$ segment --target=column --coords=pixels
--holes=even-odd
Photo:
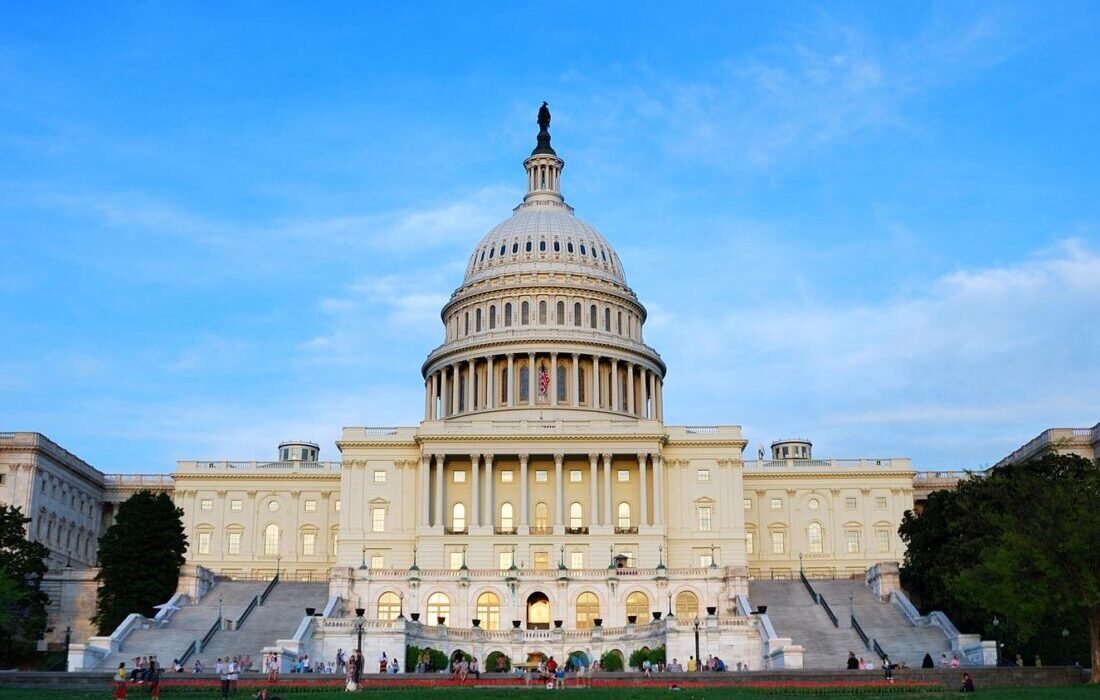
[[[657,418],[657,409],[658,403],[655,388],[656,384],[655,380],[656,374],[652,371],[648,373],[649,396],[651,403],[651,408],[649,416],[652,420]]]
[[[440,392],[439,418],[446,418],[449,414],[448,382],[447,375],[447,368],[444,367],[439,370],[440,382],[441,387]]]
[[[610,404],[612,409],[617,412],[621,410],[618,374],[617,369],[619,361],[615,358],[611,358],[611,377],[610,384],[611,400]]]
[[[520,466],[520,500],[519,523],[519,534],[524,535],[528,534],[528,471],[528,454],[519,454]]]
[[[486,476],[485,485],[485,491],[484,508],[487,513],[483,523],[491,527],[495,527],[496,517],[496,510],[494,498],[493,459],[493,454],[484,454]]]
[[[640,496],[640,508],[639,529],[648,525],[648,497],[647,474],[647,460],[648,456],[644,453],[638,453]]]
[[[593,525],[605,525],[601,518],[598,498],[597,471],[597,465],[599,456],[596,452],[588,455],[590,462],[590,473],[589,477],[590,487],[590,499],[588,507],[590,522]]]
[[[528,367],[529,373],[528,377],[529,405],[534,406],[536,402],[536,378],[535,357],[535,353],[528,353]]]
[[[444,470],[445,456],[442,454],[435,455],[436,465],[436,484],[434,516],[434,521],[433,525],[437,528],[443,528],[443,506],[444,496],[443,492],[444,486]]]
[[[663,390],[661,378],[655,375],[654,383],[655,401],[654,400],[655,410],[657,420],[663,421]]]
[[[634,378],[634,364],[629,362],[628,362],[626,367],[627,397],[627,412],[631,414],[636,414]]]
[[[430,481],[431,455],[425,453],[421,458],[420,481],[420,517],[419,521],[421,527],[428,527],[430,524]]]
[[[554,454],[555,466],[555,522],[554,520],[555,533],[562,534],[564,506],[563,505],[564,494],[563,481],[563,464],[564,454],[560,453]]]
[[[451,365],[452,375],[452,407],[451,414],[456,416],[459,412],[459,398],[460,392],[459,388],[460,378],[459,365],[456,363]]]
[[[431,417],[434,421],[439,419],[437,398],[439,390],[439,373],[435,371],[432,375],[432,388],[431,411]]]
[[[593,354],[592,359],[592,379],[591,404],[592,408],[597,409],[600,407],[600,384],[599,367],[600,359],[598,355]]]
[[[482,523],[480,505],[480,455],[476,454],[471,454],[471,509],[472,511],[470,521],[472,526],[479,527]]]
[[[611,466],[612,455],[608,453],[603,454],[604,466],[604,495],[603,522],[613,526],[615,522],[612,511],[611,485],[612,485],[611,471],[612,465]]]
[[[643,418],[649,418],[648,405],[649,392],[648,389],[648,379],[649,373],[647,369],[641,367],[639,375],[639,385],[641,393],[641,397],[640,416]]]
[[[660,454],[654,454],[652,458],[654,470],[653,474],[654,486],[654,511],[653,518],[655,526],[663,526],[663,520],[664,480],[664,471],[662,458]]]
[[[557,352],[551,352],[550,374],[551,372],[550,381],[550,406],[557,406],[558,386],[557,357]]]
[[[495,407],[495,378],[493,364],[495,359],[491,354],[487,359],[486,395],[486,408],[491,409]]]
[[[579,380],[579,355],[573,352],[572,357],[571,385],[572,391],[571,405],[576,408],[579,404],[579,389],[580,385]]]
[[[476,408],[477,404],[475,392],[475,384],[474,380],[475,372],[475,360],[471,359],[467,361],[468,370],[465,409],[467,413],[473,412]]]
[[[430,420],[431,416],[430,414],[431,400],[430,402],[432,383],[431,375],[425,378],[425,393],[424,416],[424,420]]]
[[[507,358],[507,375],[506,398],[506,404],[509,408],[515,404],[515,388],[516,382],[514,370],[514,353],[508,353]]]

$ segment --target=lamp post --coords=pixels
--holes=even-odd
[[[1070,632],[1069,632],[1068,628],[1063,628],[1061,632],[1063,643],[1063,654],[1066,666],[1070,666],[1071,664],[1068,651],[1068,640]]]
[[[700,654],[700,639],[699,635],[700,625],[700,621],[697,614],[693,621],[695,648],[696,672],[700,671],[702,666]]]
[[[1000,662],[1000,646],[998,634],[998,630],[1000,623],[999,618],[995,616],[992,621],[994,633],[995,651],[996,651],[995,662],[995,666],[999,668]]]
[[[361,659],[362,657],[362,637],[363,627],[365,620],[364,618],[365,608],[355,608],[356,617],[355,620],[357,632],[357,651]]]
[[[69,652],[71,641],[71,626],[67,626],[65,632],[65,670],[68,671],[68,660]]]

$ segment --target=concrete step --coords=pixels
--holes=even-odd
[[[239,630],[220,630],[203,651],[200,658],[209,666],[218,658],[251,657],[254,668],[259,668],[263,648],[274,644],[277,640],[291,638],[302,620],[306,607],[313,607],[320,613],[328,599],[328,582],[322,582],[281,582],[274,587],[263,606],[255,608]]]

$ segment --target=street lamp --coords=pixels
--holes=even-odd
[[[355,621],[357,632],[357,651],[361,659],[362,657],[362,638],[363,628],[365,621],[364,617],[365,609],[363,608],[356,608],[355,610],[356,616]]]
[[[1000,647],[998,635],[998,630],[1000,623],[999,618],[995,616],[992,621],[996,653],[996,657],[995,666],[999,667],[1000,663]]]
[[[1068,651],[1068,640],[1070,633],[1068,628],[1063,628],[1061,632],[1062,637],[1063,641],[1063,654],[1065,661],[1065,665],[1069,666],[1071,664]]]
[[[697,614],[693,621],[695,648],[696,672],[700,671],[702,666],[700,655],[700,637],[699,639],[700,621]]]

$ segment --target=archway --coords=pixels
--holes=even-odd
[[[582,667],[587,669],[591,665],[591,660],[586,652],[579,650],[572,650],[567,657],[568,664],[574,669],[580,668]]]
[[[530,595],[527,600],[527,629],[549,629],[550,625],[550,603],[547,595],[541,592],[535,592]]]

